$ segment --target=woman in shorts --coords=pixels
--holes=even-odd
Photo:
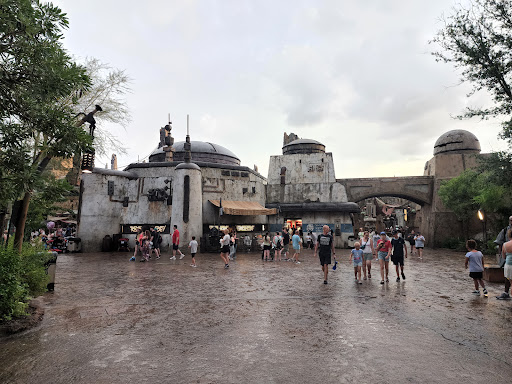
[[[422,259],[423,251],[425,240],[424,235],[423,237],[419,231],[416,236],[414,238],[415,243],[415,247],[418,251],[419,260],[420,259]]]
[[[271,241],[270,237],[268,232],[267,232],[264,237],[263,240],[263,257],[264,261],[267,261],[269,258],[270,260]]]
[[[230,238],[228,229],[223,230],[224,235],[220,240],[221,249],[220,256],[223,261],[224,261],[225,265],[225,269],[229,269],[229,263],[230,243]]]
[[[364,231],[363,237],[360,239],[360,243],[363,254],[363,266],[364,280],[369,279],[371,279],[371,262],[373,257],[374,249],[373,242],[370,236],[368,231]]]
[[[377,245],[378,259],[380,264],[381,280],[381,284],[384,284],[384,271],[385,273],[385,282],[389,282],[388,274],[389,272],[389,262],[391,246],[391,242],[388,240],[385,232],[381,232],[380,235],[381,239],[378,241]]]

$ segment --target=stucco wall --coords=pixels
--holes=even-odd
[[[210,168],[206,169],[202,169],[203,207],[203,223],[210,224],[219,223],[218,208],[208,201],[222,199],[222,200],[245,201],[254,201],[265,207],[265,179],[252,173],[248,173],[247,177],[242,177],[241,172],[231,171],[229,175],[223,175],[223,170],[216,168]],[[226,215],[221,218],[221,222],[227,224],[263,224],[267,221],[266,216],[236,216]],[[224,173],[228,172],[224,169]]]
[[[139,179],[131,180],[125,177],[93,173],[93,174],[82,174],[83,190],[80,220],[78,230],[78,236],[82,241],[82,249],[88,252],[92,252],[101,250],[101,243],[104,236],[119,233],[121,224],[124,216],[129,214],[130,205],[126,209],[122,205],[125,195],[133,202],[137,202],[139,198],[139,187],[140,183]],[[114,181],[114,194],[111,196],[108,195],[108,181]],[[131,212],[135,212],[133,203]]]
[[[314,153],[312,154],[299,154],[271,156],[269,161],[268,184],[281,184],[281,169],[286,166],[285,183],[289,184],[336,182],[332,153]]]

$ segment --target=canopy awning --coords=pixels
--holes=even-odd
[[[272,215],[277,214],[277,209],[268,209],[264,207],[257,202],[247,201],[234,201],[222,200],[222,206],[224,214],[233,215]],[[217,207],[220,207],[220,200],[208,200]]]

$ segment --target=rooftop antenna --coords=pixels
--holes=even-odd
[[[187,113],[187,130],[186,141],[184,145],[185,153],[184,157],[185,163],[190,163],[191,159],[191,146],[189,132],[189,116]]]

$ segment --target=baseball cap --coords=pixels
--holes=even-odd
[[[379,234],[382,235],[386,235],[386,232],[383,231]]]

